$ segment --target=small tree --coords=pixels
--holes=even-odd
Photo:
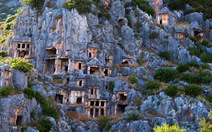
[[[137,80],[136,76],[133,75],[128,77],[128,81],[132,84],[137,84],[138,82],[138,78]]]
[[[166,95],[173,97],[177,95],[178,91],[178,90],[177,86],[171,85],[169,85],[167,89],[164,90],[166,91],[164,91]]]
[[[158,56],[160,56],[160,57],[165,59],[169,61],[171,60],[171,57],[170,52],[166,51],[161,51],[163,52],[159,52]]]
[[[5,57],[7,56],[7,51],[1,50],[0,51],[0,56]]]
[[[202,92],[202,87],[196,84],[191,84],[184,86],[185,94],[190,96],[194,96],[195,97],[201,94]]]
[[[111,127],[109,117],[105,116],[101,116],[98,118],[99,122],[100,129],[102,129],[103,131],[104,127],[107,131],[110,130]]]
[[[45,118],[40,118],[36,124],[37,129],[42,132],[49,132],[51,130],[52,126],[51,121],[50,123],[49,119]]]
[[[35,10],[40,10],[42,8],[45,1],[46,0],[21,0],[22,3],[26,5],[29,5],[31,7],[37,9]]]
[[[212,111],[211,111],[208,113],[209,121],[205,121],[207,120],[203,118],[204,119],[201,119],[199,123],[202,127],[200,130],[200,132],[212,132]]]
[[[150,80],[146,82],[145,85],[146,89],[151,89],[151,90],[155,89],[159,89],[160,85],[160,82],[159,82],[155,80]]]
[[[153,130],[155,131],[153,132],[186,132],[186,130],[185,129],[181,129],[178,124],[170,125],[169,125],[165,123],[160,126],[156,126]]]
[[[28,72],[32,70],[33,70],[33,65],[27,60],[19,58],[13,58],[9,61],[9,65],[12,67],[24,72]]]
[[[130,121],[134,121],[139,119],[140,117],[140,113],[137,111],[132,110],[128,111],[123,114],[124,118],[125,119],[130,122]]]
[[[91,10],[91,3],[92,5],[91,1],[87,0],[66,0],[63,4],[63,8],[65,8],[69,10],[74,9],[72,8],[76,8],[79,13],[80,14],[89,13]]]
[[[159,69],[155,71],[154,75],[153,75],[155,79],[165,82],[168,82],[175,79],[177,75],[177,71],[173,69],[169,68],[161,68],[163,69]]]

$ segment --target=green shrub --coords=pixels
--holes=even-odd
[[[212,95],[206,95],[205,99],[211,103],[212,103]]]
[[[188,70],[189,70],[189,66],[186,62],[185,64],[181,63],[180,63],[177,68],[177,71],[180,73],[184,72]]]
[[[69,10],[73,10],[71,9],[76,8],[79,13],[79,14],[83,14],[88,13],[91,11],[91,3],[92,5],[91,1],[87,0],[66,0],[63,4],[63,8],[65,8]]]
[[[32,88],[33,84],[33,82],[32,81],[28,81],[28,87],[31,88]]]
[[[210,67],[208,63],[204,63],[200,64],[200,67],[203,69],[209,69],[210,71]]]
[[[212,61],[212,54],[208,54],[204,53],[205,54],[201,54],[200,57],[202,61],[202,62],[211,63]]]
[[[201,80],[203,84],[210,84],[212,81],[212,74],[209,72],[200,72],[199,75],[201,76]]]
[[[128,111],[123,114],[125,120],[126,119],[128,122],[138,120],[140,117],[140,113],[137,111],[129,110],[131,111]]]
[[[21,1],[23,4],[31,6],[31,7],[37,9],[35,10],[40,10],[42,8],[45,1],[46,0],[21,0]]]
[[[107,131],[109,131],[111,127],[109,117],[105,116],[101,116],[98,118],[99,124],[99,126],[102,131],[103,131],[104,127]]]
[[[33,65],[28,61],[24,59],[18,58],[13,58],[9,61],[9,65],[12,67],[24,72],[28,72],[32,70],[33,70]]]
[[[177,95],[178,91],[178,90],[177,86],[171,85],[170,85],[164,90],[166,91],[164,91],[166,95],[173,97],[175,97]]]
[[[198,74],[187,73],[183,73],[181,77],[181,79],[188,82],[189,83],[200,84],[201,82],[201,76]]]
[[[140,57],[137,57],[137,63],[140,65],[142,65],[143,61]]]
[[[132,84],[137,84],[138,82],[138,78],[137,80],[136,76],[133,75],[128,77],[128,81]]]
[[[24,91],[25,96],[30,99],[32,99],[34,97],[38,103],[40,103],[42,110],[43,115],[50,116],[56,119],[57,120],[59,116],[58,112],[57,112],[56,108],[54,108],[51,104],[51,102],[47,99],[46,98],[46,97],[42,95],[38,92],[36,90],[36,92],[34,91],[30,88],[25,88]]]
[[[192,67],[199,68],[199,64],[198,63],[194,61],[189,61],[191,62],[183,63],[185,64],[181,63],[179,64],[177,68],[177,71],[180,73],[187,71],[191,70],[190,69],[190,67]]]
[[[166,51],[161,51],[163,52],[159,52],[158,56],[160,56],[162,58],[166,59],[166,60],[170,61],[171,57],[170,52]]]
[[[191,61],[186,63],[189,65],[187,66],[192,67],[199,68],[199,64],[195,61]]]
[[[0,56],[5,57],[7,56],[7,51],[1,50],[0,51]]]
[[[11,93],[14,89],[12,86],[4,86],[0,88],[0,96],[4,96],[3,97],[10,95]]]
[[[211,45],[210,42],[207,40],[203,40],[201,44],[202,45],[206,46],[207,47],[212,47],[212,43]]]
[[[156,32],[151,32],[150,34],[150,38],[153,39],[159,38],[158,37],[158,33]]]
[[[155,79],[165,82],[168,82],[174,80],[177,76],[177,71],[173,69],[169,68],[163,68],[156,70],[154,74],[153,75]]]
[[[190,39],[191,40],[195,43],[197,43],[197,41],[196,37],[191,36],[189,37]]]
[[[203,52],[203,49],[200,47],[194,48],[190,47],[188,48],[189,52],[190,55],[194,55],[199,57]]]
[[[35,92],[30,88],[25,88],[24,91],[25,96],[30,99],[33,99],[31,98],[35,97]]]
[[[202,87],[196,84],[191,84],[184,86],[184,90],[186,95],[193,96],[195,97],[201,94],[202,92]]]
[[[159,82],[155,80],[150,80],[146,82],[145,85],[146,90],[147,89],[151,89],[151,90],[155,89],[159,89],[160,85],[160,82]]]
[[[181,129],[178,124],[170,125],[165,123],[160,126],[159,126],[154,127],[153,131],[154,129],[154,132],[186,132],[186,129]]]
[[[144,0],[132,0],[132,2],[131,2],[133,6],[137,6],[136,5],[142,10],[148,14],[153,16],[154,14],[154,9],[150,6],[148,1]]]
[[[49,132],[51,130],[52,126],[51,121],[50,123],[49,119],[45,118],[40,118],[36,124],[37,125],[35,125],[37,129],[41,132]]]
[[[108,84],[108,90],[112,92],[113,92],[114,86],[114,81],[110,81]]]
[[[212,118],[212,112],[210,109],[210,112],[208,114],[209,120],[205,121],[207,120],[204,118],[202,120],[201,118],[199,123],[201,127],[200,129],[200,132],[212,132],[212,126],[211,122]]]
[[[38,92],[36,90],[35,94],[35,98],[38,103],[40,103],[40,104],[42,108],[42,113],[47,116],[50,116],[56,119],[57,120],[59,116],[58,111],[57,113],[56,107],[55,109],[52,105],[51,107],[51,102],[48,100],[42,95]]]

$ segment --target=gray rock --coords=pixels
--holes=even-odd
[[[13,69],[12,73],[13,83],[14,87],[17,88],[23,89],[26,88],[28,84],[27,77],[25,73],[14,68]]]
[[[38,132],[40,131],[36,129],[31,127],[27,127],[26,132]]]
[[[129,127],[130,129],[129,128],[130,132],[150,132],[151,131],[150,124],[149,126],[148,121],[139,120],[137,121],[133,121],[132,124],[131,122]]]
[[[203,17],[203,13],[199,12],[194,12],[192,13],[191,13],[185,16],[185,20],[190,21],[188,22],[192,22],[196,21],[200,24],[204,24]]]

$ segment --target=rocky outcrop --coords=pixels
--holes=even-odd
[[[8,97],[2,98],[0,98],[0,104],[1,108],[0,117],[0,131],[9,131],[10,128],[9,123],[11,126],[15,125],[31,123],[30,122],[31,115],[30,117],[31,112],[37,108],[38,108],[38,106],[36,100],[33,98],[32,100],[24,97],[24,94],[20,94],[16,95],[12,95]]]
[[[187,97],[183,95],[180,96],[175,98],[172,98],[166,95],[162,92],[158,95],[149,96],[141,105],[140,108],[140,112],[144,114],[155,113],[155,114],[166,118],[168,122],[177,122],[182,126],[187,129],[187,130],[192,131],[196,130],[198,127],[199,118],[200,119],[207,116],[208,111],[206,107],[203,103],[203,102],[195,98],[189,97]],[[188,124],[192,124],[193,125],[188,125]],[[165,119],[164,122],[166,122]]]
[[[203,14],[195,12],[189,14],[184,17],[182,11],[176,11],[172,12],[166,7],[163,8],[163,4],[162,0],[148,0],[155,10],[156,14],[156,18],[154,18],[135,6],[130,5],[131,0],[101,0],[98,4],[92,3],[91,8],[91,12],[84,14],[79,14],[76,9],[69,10],[62,8],[62,4],[65,0],[45,1],[45,6],[39,14],[29,7],[25,7],[23,11],[17,18],[10,43],[10,55],[13,57],[23,57],[28,58],[34,65],[39,75],[34,76],[32,89],[39,92],[46,97],[53,96],[58,110],[60,114],[61,119],[58,121],[51,117],[48,117],[53,126],[51,131],[99,131],[98,121],[89,121],[85,122],[66,117],[67,112],[76,112],[76,114],[84,114],[91,118],[96,118],[101,115],[108,116],[140,108],[139,112],[144,116],[135,121],[127,121],[122,119],[116,123],[112,124],[111,131],[130,131],[134,132],[141,131],[147,132],[151,131],[154,126],[166,122],[177,122],[189,131],[199,130],[198,121],[201,117],[206,117],[208,112],[203,102],[198,99],[184,96],[173,98],[167,96],[162,92],[156,95],[152,95],[145,98],[143,91],[146,79],[153,79],[153,72],[159,68],[167,67],[176,68],[177,64],[174,62],[184,63],[193,60],[201,64],[201,59],[195,56],[189,55],[189,47],[196,47],[193,41],[190,40],[188,36],[196,37],[200,43],[205,38],[211,38],[211,20],[206,21],[206,27],[204,27]],[[2,108],[6,107],[1,120],[4,125],[0,126],[0,130],[8,130],[9,117],[14,116],[14,110],[19,110],[22,116],[22,123],[28,123],[30,118],[29,114],[37,105],[35,99],[29,100],[22,94],[2,99]],[[27,79],[26,74],[14,69],[11,78],[13,83],[16,88],[23,88],[27,87]],[[171,62],[163,58],[158,56],[159,52],[170,52]],[[177,26],[179,20],[183,19],[190,23],[185,26]],[[138,82],[131,85],[128,76],[134,75]],[[26,131],[37,131],[36,129],[28,127]],[[9,99],[20,98],[13,103]],[[11,110],[6,106],[7,101],[10,104]],[[6,67],[0,67],[3,70],[11,70]],[[210,53],[212,50],[208,47],[206,50]],[[204,29],[209,29],[205,35]],[[1,84],[5,83],[5,80],[1,80]],[[34,103],[29,104],[30,100]]]

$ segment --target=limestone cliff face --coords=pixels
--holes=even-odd
[[[85,123],[74,120],[67,117],[66,112],[73,111],[79,113],[83,113],[93,118],[103,115],[107,116],[133,110],[147,115],[154,111],[158,117],[149,117],[128,123],[124,119],[112,125],[111,130],[117,131],[123,127],[123,131],[151,131],[154,126],[158,123],[167,122],[179,122],[182,126],[190,131],[197,130],[198,119],[206,116],[208,111],[199,99],[190,99],[182,95],[179,97],[174,98],[167,96],[162,92],[143,99],[145,93],[143,93],[145,79],[153,79],[153,72],[159,68],[170,67],[175,69],[177,65],[166,60],[158,56],[158,53],[165,51],[171,52],[171,61],[183,63],[193,60],[200,64],[201,59],[196,56],[189,54],[188,47],[196,47],[193,41],[187,36],[195,36],[200,43],[204,39],[212,40],[212,23],[211,19],[204,21],[202,13],[191,13],[185,16],[182,11],[171,11],[163,4],[162,0],[148,0],[150,4],[155,10],[156,16],[150,16],[137,7],[133,7],[127,4],[131,0],[100,0],[98,4],[93,3],[91,7],[91,12],[86,14],[79,14],[76,9],[69,10],[62,8],[62,4],[65,0],[46,1],[40,13],[37,13],[29,7],[25,7],[22,13],[17,17],[12,36],[10,40],[10,55],[13,57],[21,57],[29,59],[33,64],[38,73],[34,80],[33,90],[38,91],[46,96],[53,96],[57,104],[57,108],[60,113],[60,120],[56,122],[53,118],[49,117],[53,126],[51,131],[70,131],[74,130],[79,131],[98,131],[97,124],[94,120]],[[136,84],[129,82],[128,76],[135,75],[137,80]],[[27,112],[31,112],[31,107],[35,108],[37,104],[35,102],[31,105],[26,106]],[[187,26],[176,26],[182,21],[188,21]],[[15,81],[18,86],[26,87],[26,83]],[[136,106],[135,99],[142,99],[143,103]],[[212,48],[204,47],[207,53],[212,53]],[[24,123],[28,122],[28,115],[23,115]],[[34,100],[26,100],[21,93],[21,98],[27,103]],[[23,112],[26,105],[20,105]],[[180,85],[185,82],[180,82],[175,85]],[[188,122],[193,122],[191,127]],[[8,118],[4,122],[8,123]],[[110,18],[106,18],[109,14]],[[143,60],[139,63],[139,59]],[[18,120],[12,118],[11,120]]]

